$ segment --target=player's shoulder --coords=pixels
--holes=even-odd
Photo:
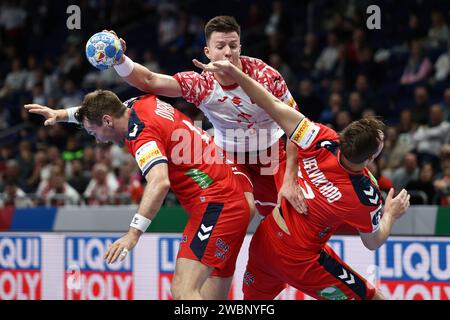
[[[215,78],[213,73],[212,72],[203,70],[201,73],[199,73],[195,71],[187,71],[179,72],[174,75],[175,78],[179,81],[185,82],[186,81],[200,81],[210,83],[214,82]]]
[[[259,71],[263,71],[271,66],[268,65],[268,64],[261,59],[247,56],[241,56],[240,58],[243,68],[244,72],[249,73]]]
[[[353,189],[357,196],[361,204],[372,207],[378,207],[382,201],[382,197],[377,183],[375,179],[365,171],[363,174],[355,175],[350,175],[350,178]]]
[[[131,108],[130,113],[130,115],[128,123],[128,131],[126,139],[130,142],[134,140],[137,140],[146,127],[145,123],[142,118],[143,118],[141,114],[140,116],[136,110],[137,109]]]

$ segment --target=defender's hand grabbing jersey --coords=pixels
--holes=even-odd
[[[288,284],[317,299],[371,299],[375,293],[375,288],[340,259],[326,243],[341,223],[347,223],[364,233],[376,232],[379,228],[382,199],[376,182],[365,168],[362,172],[350,172],[340,165],[339,137],[336,132],[326,126],[314,123],[305,118],[298,126],[290,138],[299,148],[299,183],[307,200],[308,210],[307,215],[301,215],[284,199],[280,211],[291,234],[285,233],[277,224],[272,214],[261,222],[252,239],[249,251],[249,260],[243,288],[245,299],[274,299]]]
[[[128,126],[129,132],[126,140],[130,153],[135,157],[144,177],[155,166],[161,163],[167,163],[171,188],[186,211],[189,215],[189,220],[185,228],[183,239],[178,257],[193,259],[215,268],[214,274],[221,276],[231,276],[234,271],[235,261],[247,229],[249,218],[248,206],[242,190],[236,181],[229,165],[216,161],[216,147],[210,136],[202,130],[194,126],[189,118],[168,104],[151,95],[147,95],[129,100],[125,103],[130,110],[130,116]],[[222,241],[218,250],[216,242],[219,237]]]
[[[261,108],[254,104],[238,84],[223,87],[215,78],[212,72],[204,71],[200,74],[195,71],[177,73],[174,77],[179,83],[184,98],[202,110],[214,127],[214,138],[216,145],[225,150],[227,159],[232,163],[239,182],[243,187],[244,191],[253,193],[259,214],[268,215],[276,205],[278,190],[281,186],[283,176],[279,174],[278,167],[283,167],[286,157],[283,141],[279,139],[285,134],[274,120]],[[283,78],[280,73],[259,59],[241,56],[240,60],[242,64],[243,71],[261,84],[271,93],[285,103],[297,109],[298,108]],[[259,154],[256,163],[248,159],[250,155],[246,154],[245,163],[238,163],[236,153],[254,153],[250,157],[260,152],[264,150],[262,162]],[[272,146],[277,146],[266,155],[264,151]],[[269,156],[270,163],[266,160]]]

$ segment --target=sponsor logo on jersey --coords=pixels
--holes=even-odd
[[[144,144],[137,150],[135,155],[136,159],[137,162],[142,172],[144,172],[149,168],[155,163],[155,161],[163,159],[168,159],[167,158],[163,156],[161,151],[159,149],[155,141],[151,141]]]
[[[72,300],[128,300],[133,299],[133,282],[132,269],[133,251],[129,252],[124,261],[121,262],[117,261],[113,264],[108,264],[103,258],[108,248],[116,239],[109,237],[66,237],[64,242],[65,250],[65,255],[64,259],[65,265],[65,299]]]
[[[19,236],[0,236],[0,300],[41,300],[42,277],[41,264],[41,240],[39,237]]]
[[[201,189],[205,189],[209,187],[213,182],[212,178],[209,175],[202,171],[198,169],[189,169],[185,174],[190,177],[191,177],[194,182],[198,184],[198,185]]]
[[[345,300],[348,298],[347,297],[344,292],[342,292],[339,288],[335,286],[330,286],[332,287],[328,287],[322,290],[317,291],[317,294],[322,297],[328,300]]]
[[[304,118],[297,126],[290,138],[291,140],[303,149],[309,148],[316,137],[319,132],[320,127],[315,124],[306,118]]]

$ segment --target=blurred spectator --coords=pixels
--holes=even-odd
[[[33,202],[29,199],[24,191],[18,187],[16,183],[12,180],[6,181],[4,191],[0,196],[0,208],[10,206],[18,208],[31,207],[33,206]]]
[[[248,34],[249,39],[253,39],[263,33],[264,25],[265,21],[264,18],[261,13],[259,4],[255,2],[254,2],[250,4],[247,18],[243,21],[243,29],[246,30],[247,36]]]
[[[121,147],[115,144],[113,145],[112,145],[110,150],[111,162],[111,166],[113,170],[119,170],[122,166],[125,163],[130,160],[134,160],[134,159],[130,154],[126,146]]]
[[[84,149],[83,158],[82,163],[83,161],[83,170],[91,172],[92,169],[96,162],[95,155],[95,149],[91,146],[86,146]]]
[[[3,88],[0,89],[0,98],[10,95],[13,93],[25,88],[27,77],[27,71],[22,68],[21,62],[19,58],[15,58],[12,63],[11,70],[6,76]]]
[[[337,114],[341,111],[343,103],[340,95],[336,93],[334,93],[330,95],[328,103],[328,107],[325,108],[321,113],[319,117],[319,122],[326,124],[332,124],[333,128],[335,126]],[[302,105],[300,101],[298,105]]]
[[[354,84],[355,91],[359,93],[360,97],[362,100],[363,105],[367,107],[374,107],[375,101],[375,95],[371,89],[369,85],[368,77],[364,74],[360,74],[356,76],[355,85]]]
[[[315,62],[320,53],[318,46],[317,41],[315,34],[310,32],[305,35],[304,44],[301,48],[300,53],[298,59],[295,59],[293,62],[302,72],[308,74],[312,72],[315,65]]]
[[[440,107],[441,107],[444,114],[444,120],[449,121],[450,121],[450,88],[446,88],[448,89],[445,89],[442,102],[440,103]]]
[[[413,141],[415,144],[419,159],[420,162],[426,161],[433,163],[435,167],[438,165],[439,155],[442,145],[449,141],[450,127],[450,123],[443,119],[443,112],[438,104],[431,106],[429,113],[429,124],[427,125],[420,126],[413,135]]]
[[[350,114],[347,110],[342,110],[338,112],[336,116],[336,125],[335,130],[338,132],[342,131],[345,128],[352,122]]]
[[[330,73],[335,65],[338,58],[339,52],[339,45],[337,37],[333,32],[330,32],[327,37],[327,46],[321,51],[320,55],[315,64],[315,71],[317,75],[325,75]]]
[[[92,205],[104,205],[112,203],[112,200],[118,188],[118,184],[117,180],[113,174],[109,172],[108,168],[105,164],[101,163],[96,163],[92,170],[92,176],[90,181],[83,195],[86,200],[87,204]]]
[[[265,31],[266,35],[271,35],[276,33],[283,35],[286,39],[289,38],[292,33],[292,25],[290,17],[286,12],[282,1],[276,0],[272,2],[272,9],[271,14],[265,27]]]
[[[47,100],[45,95],[44,92],[43,87],[41,83],[38,83],[34,85],[31,90],[32,96],[32,103],[43,105],[45,105],[47,104]]]
[[[79,204],[80,200],[80,196],[77,191],[68,184],[65,180],[63,172],[59,166],[52,166],[51,171],[50,177],[46,180],[42,181],[37,190],[37,195],[41,204],[49,206],[53,206],[74,205]]]
[[[430,163],[424,162],[420,168],[419,179],[410,181],[406,186],[405,189],[409,191],[415,191],[424,192],[426,195],[427,201],[424,202],[414,193],[411,194],[411,204],[425,204],[432,205],[434,200],[436,192],[433,183],[434,172],[433,165]]]
[[[297,80],[291,68],[285,62],[281,56],[277,53],[272,53],[269,57],[269,65],[278,70],[285,80],[285,81],[289,88],[294,88],[297,81]]]
[[[49,176],[49,174],[44,174],[44,169],[49,171],[50,167],[46,167],[47,165],[47,157],[44,151],[39,151],[35,154],[34,158],[34,162],[31,175],[30,176],[27,180],[26,184],[27,186],[27,190],[30,192],[35,192],[37,189],[42,180],[45,180],[41,177],[45,176]]]
[[[177,22],[175,18],[174,13],[176,9],[173,4],[167,4],[162,3],[158,8],[160,16],[158,27],[158,43],[161,48],[166,46],[174,40],[177,34]]]
[[[426,57],[423,51],[421,41],[416,40],[411,43],[410,48],[410,55],[400,80],[400,83],[404,85],[416,84],[418,82],[425,80],[432,68],[431,60],[427,57]]]
[[[414,153],[410,152],[405,155],[404,160],[402,166],[393,171],[391,179],[394,185],[395,190],[399,191],[404,188],[409,182],[413,180],[417,180],[419,176],[419,171],[417,157]]]
[[[351,120],[354,121],[358,120],[362,118],[362,113],[364,108],[362,100],[359,93],[357,92],[352,92],[349,97],[349,102],[348,100],[349,105],[349,109]]]
[[[446,206],[450,205],[450,145],[444,145],[441,150],[440,158],[441,160],[441,173],[437,174],[434,181],[434,185],[437,195],[438,200],[438,204]]]
[[[345,79],[345,87],[350,88],[354,81],[355,67],[355,62],[351,60],[347,57],[346,47],[343,45],[339,45],[338,50],[338,57],[332,71],[332,76],[341,79]]]
[[[90,181],[90,173],[84,170],[82,165],[82,161],[79,159],[75,159],[71,161],[71,167],[70,178],[68,182],[80,195],[84,193]]]
[[[393,188],[393,184],[392,181],[381,173],[380,166],[378,161],[373,161],[368,165],[368,169],[377,180],[380,191],[384,191],[384,192],[388,193],[391,188]]]
[[[37,68],[37,64],[36,57],[33,55],[29,55],[27,61],[27,74],[25,82],[25,90],[30,91],[31,91],[34,86],[41,80],[42,72]]]
[[[34,163],[33,156],[32,147],[29,141],[24,140],[19,143],[19,155],[17,159],[19,167],[21,168],[19,178],[20,181],[23,181],[23,185],[24,191],[29,192],[27,183],[26,182],[31,175],[32,175]]]
[[[0,25],[4,30],[6,41],[7,43],[20,44],[20,41],[22,41],[24,36],[27,13],[23,8],[21,8],[18,1],[10,0],[2,1],[2,5],[0,7]]]
[[[361,59],[361,55],[366,47],[366,41],[365,32],[361,29],[357,28],[352,31],[352,37],[351,42],[347,44],[347,55],[350,60],[355,62]]]
[[[403,136],[410,137],[412,140],[412,131],[417,127],[417,123],[414,122],[411,110],[405,110],[401,111],[400,116],[398,128],[399,129],[398,131],[401,136]]]
[[[65,108],[82,105],[81,104],[83,100],[83,97],[82,93],[78,90],[77,90],[73,81],[71,80],[66,80],[64,83],[64,90],[63,95],[59,103],[59,104]]]
[[[118,180],[119,186],[116,193],[116,198],[121,196],[123,194],[127,195],[131,200],[132,203],[139,203],[143,195],[144,189],[141,183],[141,176],[136,167],[136,162],[132,159],[127,161],[120,167],[119,172]],[[122,201],[123,199],[118,198]],[[123,202],[117,202],[120,203],[125,203]]]
[[[398,129],[394,127],[388,127],[386,133],[384,147],[382,154],[383,164],[383,170],[388,170],[389,173],[400,167],[404,159],[405,155],[413,149],[414,145],[410,141],[403,139],[399,139]]]
[[[310,80],[302,80],[299,84],[299,91],[300,95],[299,95],[297,103],[299,104],[302,111],[306,116],[314,121],[319,121],[319,116],[323,109],[323,105],[322,101],[318,95],[314,91]]]
[[[425,87],[421,86],[415,88],[414,94],[415,102],[415,106],[411,109],[412,121],[418,125],[424,125],[428,123],[429,103],[429,98],[428,91]]]
[[[441,54],[436,61],[434,65],[435,74],[434,75],[433,79],[436,81],[442,81],[448,79],[448,77],[450,70],[450,37],[447,42],[447,51]]]
[[[406,43],[411,43],[412,41],[419,40],[423,39],[426,35],[426,30],[422,25],[420,22],[419,17],[414,13],[409,14],[408,27],[406,31],[405,40]]]
[[[19,188],[23,190],[26,189],[26,182],[23,178],[21,174],[21,169],[18,161],[14,159],[11,159],[6,161],[4,176],[4,180],[7,181],[13,181],[17,184]]]
[[[431,28],[429,29],[428,34],[427,40],[430,47],[437,47],[441,45],[447,41],[449,34],[448,27],[443,17],[441,12],[437,11],[433,11],[431,16],[432,24]]]

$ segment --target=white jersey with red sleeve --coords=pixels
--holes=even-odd
[[[202,110],[214,127],[214,135],[215,143],[221,148],[231,152],[244,152],[265,150],[275,143],[284,133],[272,118],[262,109],[255,104],[251,100],[238,84],[223,87],[215,78],[212,72],[203,71],[201,74],[191,71],[174,74],[174,78],[179,82],[183,96],[187,101],[192,103]],[[259,59],[242,56],[240,58],[244,72],[260,83],[271,93],[285,103],[298,108],[283,78],[279,72]]]
[[[322,248],[336,229],[343,223],[347,223],[363,233],[369,233],[376,232],[379,227],[379,222],[382,206],[382,198],[376,181],[366,168],[360,172],[349,172],[340,164],[339,137],[335,131],[321,124],[314,123],[305,117],[299,124],[289,138],[298,146],[299,170],[299,183],[306,198],[308,209],[308,215],[299,215],[286,200],[282,203],[283,215],[290,231],[298,239],[301,247],[318,250]]]
[[[230,166],[216,159],[217,149],[211,137],[201,129],[195,127],[189,118],[168,104],[158,99],[153,95],[147,95],[125,101],[130,113],[126,142],[130,152],[135,158],[144,177],[156,165],[160,163],[167,163],[171,188],[187,212],[194,206],[204,202],[219,201],[242,198],[243,194],[235,179]]]

